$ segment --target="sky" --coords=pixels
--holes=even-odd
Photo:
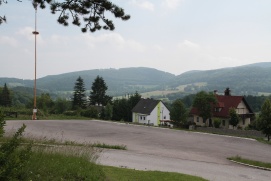
[[[37,78],[82,70],[136,67],[148,67],[178,75],[187,71],[196,70],[207,70],[238,66],[260,62],[271,62],[271,0],[265,0],[110,0],[115,4],[123,8],[132,18],[126,22],[110,16],[115,24],[115,31],[102,31],[82,33],[80,29],[72,25],[64,27],[56,22],[58,15],[51,15],[48,6],[46,10],[37,10],[37,31],[41,34],[37,35]],[[35,46],[33,33],[35,22],[35,12],[30,0],[23,0],[19,2],[12,0],[8,0],[8,4],[1,4],[0,9],[0,15],[7,17],[7,23],[0,25],[0,77],[5,77],[27,79],[34,79]]]

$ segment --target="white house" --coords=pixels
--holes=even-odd
[[[145,99],[141,99],[137,104],[132,110],[132,116],[133,122],[135,122],[143,124],[148,124],[156,126],[162,124],[167,121],[170,121],[170,112],[163,102],[161,100]]]

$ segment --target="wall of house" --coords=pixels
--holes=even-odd
[[[134,113],[133,111],[132,116],[132,122],[139,122],[138,117],[139,114],[138,113]]]
[[[242,100],[241,103],[239,103],[238,107],[237,105],[236,113],[239,114],[245,114],[249,113],[249,111],[246,106],[244,102]]]
[[[194,124],[195,122],[197,126],[204,126],[207,124],[203,123],[203,118],[196,115],[194,115],[193,118]]]
[[[146,115],[138,113],[133,113],[133,122],[135,122],[143,124],[148,124],[148,121],[147,116],[149,115]]]
[[[248,114],[249,112],[249,111],[246,106],[244,102],[242,100],[240,104],[239,102],[239,105],[238,105],[236,110],[237,114],[243,115],[244,114]],[[239,121],[238,125],[243,128],[244,128],[250,124],[250,118],[245,118],[243,121],[243,119]]]
[[[157,118],[158,112],[158,107],[156,106],[148,117],[148,119],[151,125],[152,123],[154,126],[158,126],[159,123]]]
[[[170,112],[165,105],[161,102],[160,101],[161,105],[161,110],[160,111],[161,115],[160,113],[160,119],[158,120],[170,120]]]

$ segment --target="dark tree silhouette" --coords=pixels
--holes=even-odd
[[[107,95],[106,96],[106,92],[108,88],[103,78],[98,76],[97,76],[92,85],[90,93],[89,102],[90,100],[90,105],[102,105],[104,106],[111,102],[112,97],[111,97]]]
[[[79,77],[76,81],[74,88],[74,92],[73,96],[72,105],[73,109],[81,108],[85,108],[86,106],[85,88],[84,82],[82,78],[79,75]]]
[[[72,24],[81,27],[81,32],[88,32],[86,31],[94,32],[101,29],[108,30],[114,30],[115,28],[112,20],[106,18],[105,13],[108,12],[114,15],[115,18],[119,18],[123,20],[127,20],[130,19],[130,15],[125,14],[124,9],[118,6],[107,0],[65,0],[61,1],[57,0],[32,0],[33,5],[42,8],[40,9],[45,9],[47,5],[50,7],[52,14],[58,14],[57,21],[61,24],[65,26],[69,26],[69,19],[71,18]],[[0,24],[7,21],[5,16],[0,16]],[[4,3],[7,4],[8,0],[0,0],[0,6]],[[81,26],[81,22],[83,22],[82,28]],[[21,0],[17,0],[18,2],[23,1]]]
[[[6,82],[3,88],[1,93],[0,94],[0,105],[6,107],[10,107],[12,103],[9,89],[7,87]]]

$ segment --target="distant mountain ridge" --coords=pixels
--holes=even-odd
[[[169,90],[177,89],[178,86],[183,85],[186,89],[183,90],[188,93],[193,93],[200,90],[212,91],[216,89],[223,90],[227,87],[229,87],[237,94],[256,94],[260,92],[264,92],[271,93],[271,62],[260,62],[262,63],[251,64],[242,66],[202,71],[194,70],[183,73],[177,76],[173,74],[151,68],[141,67],[114,69],[99,69],[80,71],[67,73],[56,75],[52,75],[37,79],[37,88],[48,92],[73,91],[75,81],[80,75],[84,80],[86,89],[90,89],[93,81],[98,75],[103,77],[108,87],[109,94],[114,96],[117,95],[122,95],[128,93],[134,93],[135,91],[144,92],[159,90]],[[20,86],[33,88],[33,80],[27,80],[12,78],[0,78],[0,87],[7,83],[9,87],[16,87]],[[204,83],[204,86],[197,86],[199,82]]]

